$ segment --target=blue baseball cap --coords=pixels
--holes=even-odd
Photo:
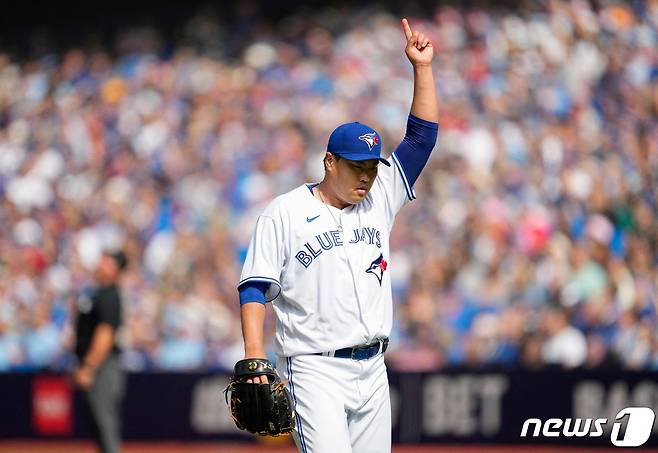
[[[352,161],[360,161],[376,159],[385,165],[390,167],[390,163],[385,158],[381,157],[381,140],[379,134],[373,129],[365,125],[358,122],[353,122],[341,125],[334,130],[330,136],[327,147],[327,151],[333,154]]]

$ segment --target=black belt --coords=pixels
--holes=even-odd
[[[388,346],[389,341],[388,337],[383,339],[380,339],[373,343],[364,345],[359,345],[352,347],[348,347],[333,351],[317,353],[313,355],[318,355],[341,358],[349,358],[355,360],[367,360],[373,357],[379,353],[384,353]]]

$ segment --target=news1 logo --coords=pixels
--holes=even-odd
[[[612,444],[618,447],[638,447],[646,443],[651,435],[655,419],[655,414],[651,408],[645,407],[628,407],[619,411],[615,417],[610,436]],[[545,437],[601,437],[604,433],[604,428],[609,421],[605,418],[594,419],[570,418],[565,419],[553,418],[549,419],[544,422],[536,418],[528,418],[523,425],[520,437],[527,437],[529,429],[533,425],[533,430],[529,436],[537,438],[541,435]]]

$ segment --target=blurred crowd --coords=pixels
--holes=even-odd
[[[255,219],[270,199],[305,182],[321,180],[323,154],[329,133],[340,123],[357,120],[379,129],[385,150],[391,152],[403,136],[412,93],[412,78],[397,17],[379,10],[341,10],[328,8],[275,23],[249,15],[229,27],[208,13],[193,17],[173,47],[162,42],[156,29],[131,29],[118,34],[111,50],[95,45],[18,60],[0,54],[0,371],[70,368],[73,325],[78,298],[93,284],[89,277],[103,249],[124,248],[132,262],[123,279],[124,308],[123,361],[130,370],[229,369],[243,355],[236,284]],[[441,104],[440,139],[425,172],[416,184],[417,199],[400,213],[391,238],[395,321],[389,363],[399,370],[426,370],[457,366],[658,369],[658,229],[654,223],[658,208],[658,2],[597,2],[596,10],[585,0],[545,1],[542,8],[507,11],[437,7],[433,14],[409,19],[433,39],[436,57],[434,65]]]

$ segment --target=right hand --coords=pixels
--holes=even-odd
[[[412,31],[408,22],[407,19],[402,19],[402,23],[403,31],[407,40],[407,44],[405,50],[407,56],[409,60],[414,66],[419,65],[424,66],[431,65],[433,57],[433,47],[430,39],[423,33],[417,30]]]
[[[266,375],[260,375],[246,380],[247,383],[257,383],[255,384],[262,383],[269,383],[268,378]],[[245,359],[252,358],[266,358],[266,355],[263,351],[263,353],[249,354],[245,354]]]
[[[87,366],[82,366],[77,368],[76,368],[72,375],[72,378],[75,385],[81,389],[87,391],[90,389],[93,384],[94,380],[94,371],[91,367]]]
[[[262,375],[260,376],[256,376],[252,378],[247,379],[246,382],[249,383],[257,383],[255,384],[261,383],[261,384],[265,383],[269,383],[268,378],[266,375]]]

